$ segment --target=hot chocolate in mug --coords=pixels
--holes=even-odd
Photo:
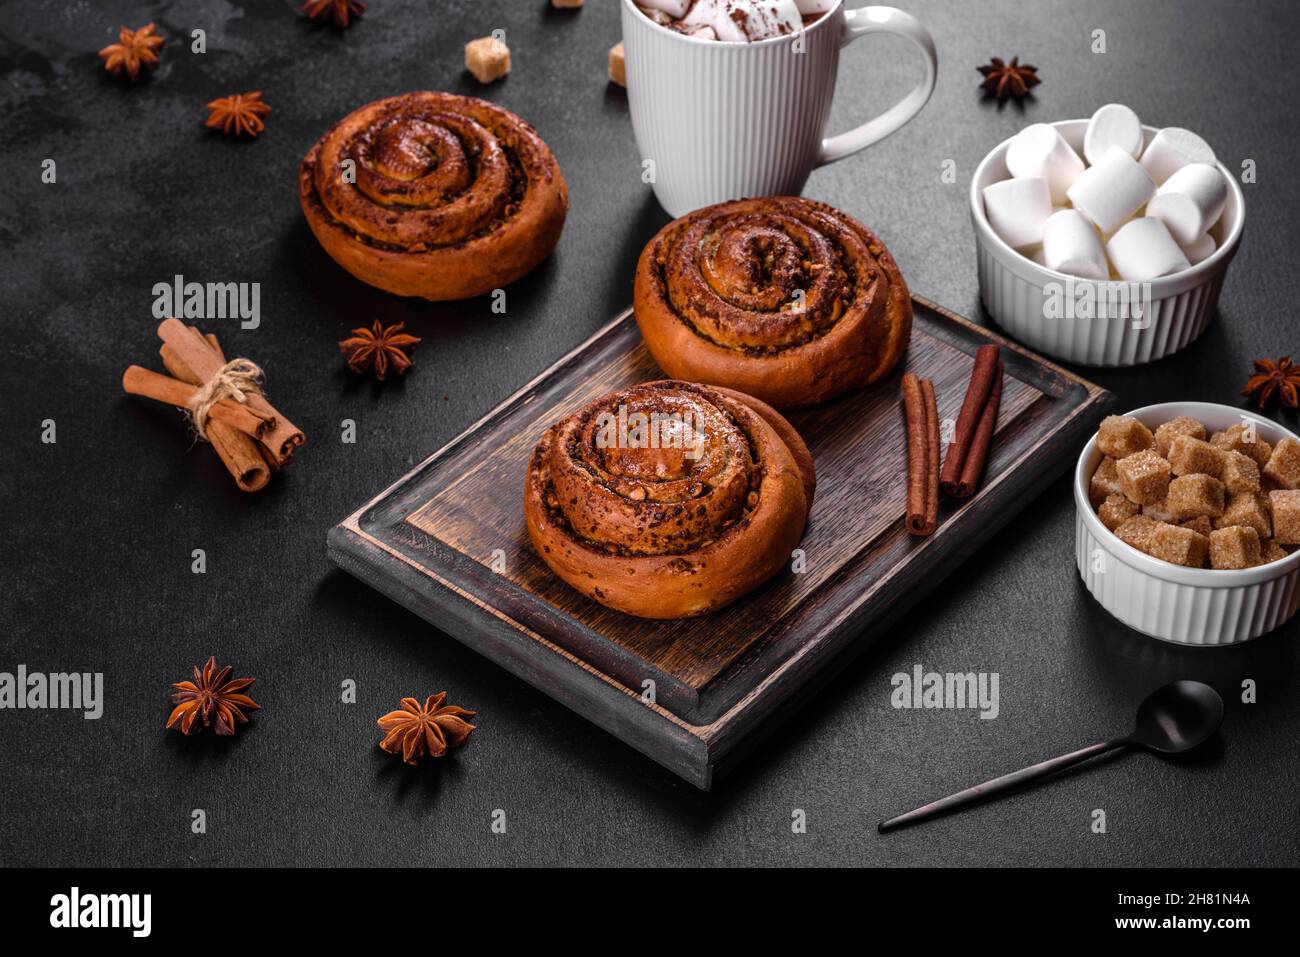
[[[633,127],[646,174],[661,205],[674,217],[725,200],[758,196],[799,194],[812,170],[863,150],[903,126],[922,109],[934,89],[938,60],[930,33],[913,17],[895,8],[874,5],[845,10],[843,3],[833,0],[818,18],[782,35],[746,42],[730,42],[687,35],[652,21],[632,0],[621,0],[628,96]],[[849,131],[827,138],[823,136],[831,108],[841,48],[861,36],[880,32],[902,35],[914,42],[924,59],[924,77],[903,99],[873,119]]]

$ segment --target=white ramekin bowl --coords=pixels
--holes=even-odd
[[[1160,359],[1187,346],[1203,332],[1214,315],[1226,271],[1238,248],[1244,225],[1244,198],[1236,178],[1219,163],[1230,189],[1224,214],[1211,232],[1219,246],[1209,258],[1183,272],[1151,281],[1149,314],[1137,323],[1113,306],[1105,287],[1118,287],[1123,283],[1081,279],[1056,272],[1015,251],[994,233],[983,210],[982,191],[987,185],[1010,177],[1004,161],[1010,138],[984,157],[971,182],[970,203],[976,240],[980,295],[989,313],[1014,338],[1038,351],[1074,363],[1098,366],[1132,366]],[[1086,285],[1099,305],[1095,314],[1046,319],[1047,289],[1059,290],[1068,282],[1076,292]],[[1052,123],[1080,154],[1087,119]],[[1145,143],[1158,131],[1144,125]]]
[[[1168,641],[1193,645],[1216,646],[1246,641],[1279,627],[1300,609],[1300,551],[1272,563],[1242,570],[1191,569],[1158,560],[1124,543],[1102,524],[1089,500],[1089,480],[1102,459],[1094,436],[1085,446],[1075,469],[1074,494],[1076,505],[1076,563],[1085,586],[1109,613],[1136,631]],[[1202,422],[1212,433],[1249,420],[1254,422],[1259,436],[1272,443],[1295,435],[1270,420],[1236,408],[1211,403],[1177,402],[1144,407],[1128,413],[1152,429],[1182,414]]]

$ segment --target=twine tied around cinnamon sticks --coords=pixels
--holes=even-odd
[[[1004,370],[998,347],[988,343],[977,350],[969,384],[941,470],[937,405],[932,382],[910,373],[904,374],[902,388],[907,444],[907,473],[906,528],[914,536],[928,536],[937,529],[939,491],[952,498],[965,498],[974,494],[983,471],[995,431],[1001,396]]]
[[[163,343],[159,352],[169,376],[133,364],[123,373],[123,390],[184,409],[190,414],[196,431],[209,441],[241,490],[251,492],[264,488],[272,474],[289,463],[296,448],[306,442],[303,433],[272,406],[262,390],[262,369],[249,359],[227,360],[216,337],[171,317],[160,325],[157,332]]]

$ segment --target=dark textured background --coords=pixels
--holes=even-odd
[[[1159,644],[1113,623],[1082,589],[1073,566],[1073,503],[1062,478],[715,793],[704,795],[330,565],[323,549],[327,529],[629,304],[635,255],[666,218],[641,182],[624,92],[605,83],[605,50],[620,37],[615,0],[591,0],[580,13],[552,12],[543,0],[379,1],[345,34],[299,20],[291,0],[68,3],[34,1],[0,6],[4,372],[0,382],[3,524],[0,669],[104,671],[108,706],[98,723],[68,712],[0,712],[0,859],[5,863],[185,864],[838,863],[879,864],[1293,864],[1300,862],[1298,622],[1246,647],[1206,652]],[[970,173],[987,150],[1028,122],[1086,116],[1108,100],[1129,102],[1146,122],[1198,129],[1231,168],[1256,159],[1260,182],[1246,187],[1248,226],[1212,328],[1186,352],[1149,368],[1093,374],[1128,406],[1190,398],[1233,403],[1252,356],[1297,351],[1296,280],[1298,21],[1293,2],[904,2],[934,33],[942,62],[936,95],[918,119],[872,151],[814,174],[807,189],[879,230],[916,291],[981,320],[966,194]],[[529,118],[555,150],[572,190],[572,211],[556,256],[509,291],[509,317],[492,316],[485,301],[437,305],[397,300],[350,279],[317,248],[298,210],[294,174],[300,156],[331,122],[366,101],[419,87],[481,94]],[[210,450],[193,446],[177,414],[119,393],[124,366],[156,363],[151,286],[178,273],[191,280],[261,282],[263,323],[255,332],[215,323],[229,351],[264,363],[273,397],[310,435],[299,462],[260,496],[238,494]],[[1180,675],[1211,681],[1229,700],[1223,740],[1182,766],[1142,754],[1116,758],[1030,793],[886,839],[873,831],[878,819],[984,777],[1124,730],[1145,691]],[[253,677],[263,710],[233,742],[164,733],[166,686],[211,652]],[[453,760],[412,770],[378,752],[374,719],[402,695],[443,689],[481,714],[480,730]],[[915,80],[903,40],[858,42],[845,54],[832,128],[862,121]],[[891,709],[889,676],[913,667],[1000,672],[1002,715]],[[380,387],[348,377],[334,344],[349,327],[377,319],[406,321],[424,340],[408,378]],[[108,78],[95,54],[117,31],[153,19],[169,38],[159,72],[134,88]],[[273,107],[264,137],[240,143],[203,130],[207,99],[258,88]],[[1025,108],[980,101],[975,64],[1015,53],[1040,66],[1043,84]],[[461,71],[464,41],[506,27],[515,72],[484,90]],[[1239,703],[1241,679],[1259,681],[1259,704]],[[1110,833],[1090,834],[1089,811],[1106,809]],[[209,833],[190,834],[189,812],[207,809]],[[339,704],[340,681],[358,682],[359,704]],[[207,55],[189,53],[188,32],[207,30]],[[58,185],[40,184],[40,162],[57,159]],[[207,550],[208,574],[190,574],[191,549]],[[1089,52],[1091,29],[1106,29],[1109,53]],[[791,834],[791,809],[807,810],[808,834]],[[44,418],[57,420],[57,445],[39,443]],[[357,420],[357,444],[338,441],[343,419]],[[508,834],[490,833],[492,810],[507,811]],[[957,162],[958,184],[939,181],[947,158]]]

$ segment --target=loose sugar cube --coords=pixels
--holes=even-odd
[[[1145,504],[1141,508],[1141,514],[1142,514],[1156,521],[1177,524],[1173,514],[1168,510],[1167,499],[1163,498],[1157,502]]]
[[[1098,509],[1098,516],[1107,529],[1114,531],[1126,521],[1138,513],[1139,506],[1123,495],[1109,495]]]
[[[626,88],[626,69],[624,43],[620,41],[610,49],[608,57],[608,72],[609,78],[613,83]]]
[[[1209,556],[1211,567],[1217,569],[1241,569],[1260,564],[1262,555],[1259,533],[1253,527],[1234,525],[1215,530],[1209,535]]]
[[[1156,452],[1167,459],[1170,452],[1170,444],[1176,435],[1185,435],[1202,440],[1206,440],[1206,429],[1199,421],[1186,416],[1179,416],[1167,422],[1160,425],[1155,432]]]
[[[1267,463],[1262,472],[1280,488],[1286,490],[1300,489],[1300,441],[1287,437],[1277,442]]]
[[[1169,483],[1167,500],[1168,508],[1181,522],[1203,515],[1215,518],[1223,514],[1225,499],[1224,487],[1218,479],[1206,474],[1194,474],[1176,477]]]
[[[1272,533],[1272,526],[1266,499],[1259,494],[1246,492],[1229,495],[1223,514],[1214,522],[1215,526],[1221,528],[1237,525],[1253,527],[1261,538],[1268,538]]]
[[[1131,518],[1118,527],[1115,531],[1116,536],[1129,545],[1141,551],[1149,553],[1153,536],[1156,529],[1161,528],[1162,524],[1144,516],[1139,515]]]
[[[1200,516],[1189,521],[1181,523],[1183,527],[1190,529],[1208,537],[1213,529],[1212,521],[1206,516]]]
[[[1300,545],[1300,490],[1274,490],[1269,495],[1272,520],[1273,537],[1282,545]]]
[[[551,5],[556,8],[561,9],[579,8],[583,6],[584,0],[551,0]]]
[[[1268,563],[1288,557],[1289,553],[1275,540],[1270,538],[1262,544],[1261,548],[1262,556],[1262,563]]]
[[[1123,494],[1133,501],[1141,505],[1156,503],[1164,499],[1169,489],[1170,477],[1170,464],[1149,448],[1118,460],[1116,467]]]
[[[1221,473],[1224,455],[1224,451],[1203,440],[1187,435],[1176,435],[1170,441],[1169,462],[1172,472],[1176,475],[1205,474],[1218,477]]]
[[[1260,476],[1259,467],[1253,459],[1243,453],[1232,451],[1216,450],[1222,454],[1222,466],[1219,476],[1228,493],[1240,493],[1245,492],[1256,493],[1260,492]]]
[[[1116,468],[1116,460],[1109,456],[1104,458],[1090,479],[1090,498],[1094,507],[1098,507],[1109,496],[1123,494]]]
[[[1209,547],[1209,540],[1204,536],[1190,529],[1174,525],[1157,523],[1151,533],[1148,553],[1157,558],[1182,566],[1198,568],[1205,565]]]
[[[508,74],[511,68],[510,50],[505,43],[495,37],[485,37],[469,41],[465,47],[465,67],[479,83],[488,84]]]
[[[1151,431],[1139,420],[1126,416],[1108,416],[1102,422],[1099,428],[1097,439],[1097,447],[1105,455],[1120,459],[1140,451],[1152,449],[1155,443]]]
[[[1251,457],[1262,467],[1268,462],[1273,450],[1271,444],[1257,434],[1255,430],[1240,422],[1226,430],[1214,433],[1210,442],[1217,447],[1227,450],[1240,452]]]

